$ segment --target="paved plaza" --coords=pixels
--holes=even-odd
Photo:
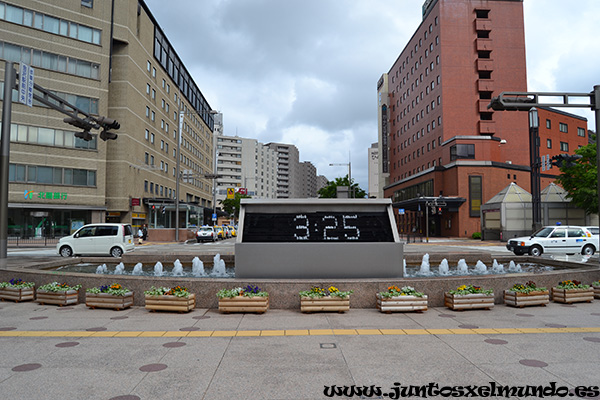
[[[511,308],[499,303],[490,310],[455,311],[435,307],[421,313],[383,314],[374,309],[351,309],[346,313],[324,313],[304,314],[296,310],[270,310],[264,314],[221,314],[215,309],[195,309],[188,313],[149,312],[141,306],[119,311],[86,308],[85,304],[63,307],[41,305],[34,302],[0,302],[0,391],[3,399],[210,399],[340,399],[397,398],[413,389],[412,398],[419,394],[434,398],[455,394],[460,398],[477,393],[484,398],[537,398],[540,393],[547,393],[546,398],[571,397],[578,394],[586,398],[599,398],[597,388],[600,384],[600,299],[591,303],[563,304],[551,303],[544,307]],[[369,390],[361,393],[349,391],[364,386]],[[507,397],[502,390],[516,391]],[[420,252],[428,248],[424,245],[419,245]]]

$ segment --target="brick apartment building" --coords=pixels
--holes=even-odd
[[[395,208],[405,210],[398,218],[400,232],[425,232],[425,220],[429,221],[429,235],[468,237],[480,230],[480,206],[513,181],[528,190],[530,172],[529,161],[528,116],[526,112],[496,112],[487,108],[493,96],[505,91],[527,91],[523,6],[522,0],[427,0],[423,5],[423,20],[390,69],[378,82],[380,185],[384,197],[391,198]],[[586,143],[587,123],[585,119],[566,113],[546,109],[540,111],[541,155],[571,152],[578,146]],[[553,174],[542,171],[542,188],[554,179]],[[570,125],[567,132],[559,132],[560,123]],[[442,208],[430,206],[435,198]],[[546,120],[550,121],[550,129],[544,129]],[[551,148],[545,148],[547,138],[551,143]]]

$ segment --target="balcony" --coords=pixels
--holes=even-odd
[[[476,19],[475,22],[475,30],[478,31],[491,31],[492,29],[492,24],[491,20],[487,19]]]
[[[480,92],[493,92],[494,90],[494,81],[489,79],[479,79],[477,82],[478,88],[476,89]]]
[[[495,121],[479,121],[479,131],[480,135],[494,135],[496,132],[495,125]]]
[[[478,38],[476,41],[476,50],[479,51],[491,51],[492,49],[492,41],[491,39],[483,38]]]
[[[493,71],[494,67],[492,59],[477,59],[476,64],[477,62],[477,70],[480,71]]]

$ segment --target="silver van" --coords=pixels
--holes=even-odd
[[[61,238],[57,245],[57,252],[64,257],[69,257],[75,255],[109,255],[116,258],[121,257],[123,253],[133,251],[135,247],[133,236],[133,230],[130,224],[104,223],[99,223],[85,225],[69,236]]]

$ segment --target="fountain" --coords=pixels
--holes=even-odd
[[[506,271],[504,271],[504,267],[503,265],[498,263],[496,259],[493,260],[492,269],[492,273],[497,274],[502,274]]]
[[[183,276],[183,268],[182,264],[179,259],[176,259],[174,262],[174,266],[172,270],[172,275],[175,276]]]
[[[489,271],[487,271],[487,266],[480,260],[478,260],[475,267],[474,271],[479,274],[485,274]]]
[[[123,263],[123,261],[116,266],[114,273],[116,275],[122,275],[124,272],[125,267]]]
[[[192,261],[192,275],[196,277],[206,276],[203,263],[198,257],[194,257]]]
[[[108,273],[108,270],[106,264],[101,264],[103,265],[99,265],[96,270],[96,274],[104,274]]]
[[[457,268],[459,275],[467,275],[468,273],[468,267],[466,262],[465,259],[460,259],[458,262]]]
[[[134,267],[132,273],[132,275],[141,275],[142,273],[142,267],[143,267],[142,263],[140,263],[138,262]]]
[[[423,257],[422,260],[419,272],[419,275],[423,275],[428,276],[426,275],[431,275],[429,259],[429,254],[426,253]]]
[[[161,262],[157,262],[154,267],[154,275],[157,276],[162,276],[163,274],[163,266]]]
[[[213,264],[213,269],[211,275],[212,276],[224,276],[226,273],[226,268],[225,261],[220,258],[220,254],[216,254],[214,257]]]
[[[444,276],[446,276],[450,274],[449,271],[449,266],[448,262],[446,258],[444,258],[441,262],[439,266],[439,275]]]
[[[515,272],[513,273],[522,272],[522,269],[520,264],[515,265],[515,262],[511,260],[509,263],[509,269],[508,267],[509,272]]]

